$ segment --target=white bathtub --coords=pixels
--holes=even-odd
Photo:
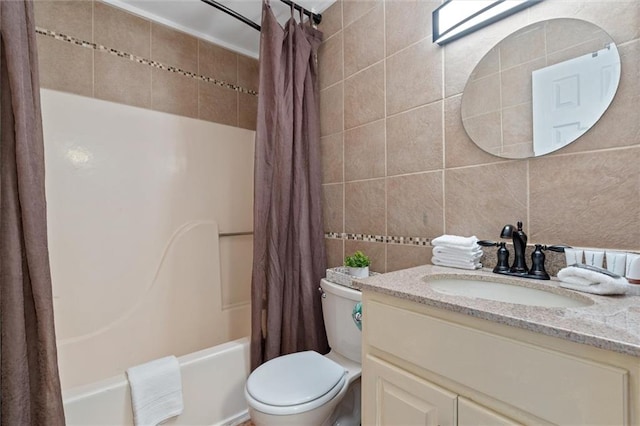
[[[243,392],[244,383],[249,373],[249,338],[243,338],[183,356],[179,358],[183,387],[184,409],[183,414],[164,423],[168,425],[221,425],[234,424],[248,418],[246,404]],[[126,375],[122,374],[118,376],[91,384],[74,388],[63,392],[64,406],[67,426],[105,425],[114,426],[134,425],[130,397],[130,391]]]

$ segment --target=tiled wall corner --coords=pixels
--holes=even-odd
[[[640,57],[640,3],[629,0],[618,0],[615,7],[605,0],[548,0],[440,48],[431,42],[431,11],[442,2],[435,0],[340,0],[325,11],[320,29],[326,33],[320,63],[323,172],[324,187],[341,188],[344,196],[325,197],[324,211],[331,215],[326,231],[330,266],[337,266],[344,255],[361,248],[375,259],[372,269],[381,273],[430,262],[431,249],[423,244],[442,233],[472,235],[495,240],[504,224],[523,220],[531,242],[640,250],[640,177],[636,171],[640,153]],[[597,24],[616,40],[622,59],[621,83],[613,103],[597,124],[579,140],[556,153],[536,159],[508,161],[483,151],[471,141],[461,122],[461,95],[476,64],[497,42],[520,28],[539,20],[562,17],[578,18]],[[517,107],[529,91],[512,85],[501,101]],[[486,133],[487,106],[478,104],[478,131]],[[516,142],[527,137],[519,128],[510,128],[507,135]],[[380,28],[376,24],[384,18],[383,53],[380,57]],[[497,68],[478,71],[480,77],[497,72]],[[504,72],[502,84],[508,84],[513,75]],[[514,51],[513,61],[521,61],[523,52]],[[527,71],[524,66],[511,69],[511,74]],[[519,149],[517,142],[508,149]],[[510,113],[522,113],[516,107]]]
[[[47,88],[101,99],[254,130],[257,110],[258,61],[124,11],[99,1],[83,0],[74,1],[36,0],[35,4],[36,26],[43,31],[37,35],[41,86]]]
[[[343,29],[343,4],[344,0],[337,0],[323,12],[323,18],[318,28],[323,32],[324,40],[327,41],[332,36]]]

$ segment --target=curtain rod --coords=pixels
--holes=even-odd
[[[226,6],[214,0],[200,0],[203,2],[222,11],[227,14],[239,20],[255,29],[259,31],[261,30],[261,26]],[[322,19],[322,15],[314,13],[289,0],[279,0],[281,1],[289,6],[293,6],[297,10],[309,16],[313,21],[316,25],[320,23]]]

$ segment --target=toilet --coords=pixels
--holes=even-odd
[[[361,299],[361,292],[323,279],[320,284],[324,322],[331,351],[324,356],[314,351],[307,351],[281,356],[264,363],[251,373],[245,385],[245,395],[249,408],[250,417],[256,426],[286,425],[325,426],[333,425],[346,426],[356,426],[360,424],[361,331],[354,318],[355,306]]]

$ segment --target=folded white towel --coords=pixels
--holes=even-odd
[[[626,294],[629,286],[628,282],[624,277],[614,278],[598,272],[571,266],[562,269],[558,273],[558,277],[561,281],[559,286],[579,291],[602,295]]]
[[[175,356],[170,356],[127,369],[127,373],[131,391],[132,403],[135,425],[154,426],[167,419],[181,414],[183,410],[183,403],[181,377],[179,364]]]
[[[473,249],[462,249],[439,246],[435,246],[432,250],[433,255],[444,258],[445,257],[452,257],[459,258],[464,260],[473,259],[478,259],[482,257],[483,253],[482,249],[478,246]]]
[[[480,262],[476,261],[471,261],[449,260],[444,260],[434,256],[431,260],[432,264],[439,266],[453,267],[456,268],[472,270],[481,268],[482,266]]]
[[[455,263],[474,264],[479,264],[480,262],[480,258],[471,258],[452,256],[438,255],[434,255],[433,258],[434,258],[441,262],[451,262]]]
[[[469,237],[465,237],[453,235],[446,235],[446,234],[432,240],[431,243],[432,246],[438,246],[454,248],[463,248],[472,249],[479,246],[477,244],[478,239],[474,236]]]

